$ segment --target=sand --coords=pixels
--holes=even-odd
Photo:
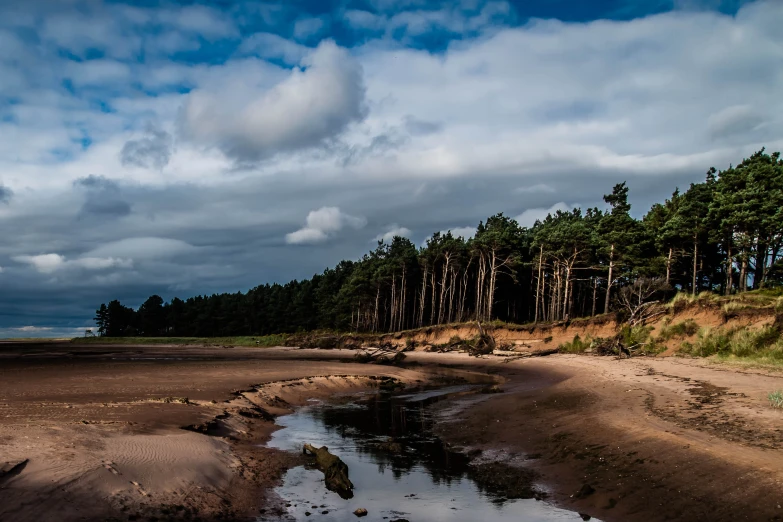
[[[0,520],[196,520],[253,520],[256,515],[282,513],[286,503],[271,491],[286,470],[302,458],[261,446],[275,428],[274,419],[313,398],[327,399],[371,389],[379,382],[369,376],[387,376],[415,385],[443,382],[456,376],[473,382],[500,382],[504,393],[470,396],[440,405],[438,427],[447,442],[479,455],[478,460],[500,460],[534,472],[552,503],[606,520],[782,520],[780,485],[783,481],[783,413],[768,406],[765,394],[783,387],[783,376],[745,372],[686,359],[597,357],[558,355],[508,361],[505,357],[471,358],[463,354],[409,353],[407,368],[354,364],[351,350],[316,350],[149,346],[75,346],[70,344],[4,345],[0,346]]]

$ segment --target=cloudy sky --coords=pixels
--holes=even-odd
[[[773,150],[783,149],[783,2],[727,0],[522,0],[507,1],[323,0],[271,3],[200,3],[45,0],[2,2],[0,8],[0,336],[59,335],[84,330],[98,305],[116,297],[134,308],[152,293],[170,297],[247,289],[261,283],[308,277],[344,258],[357,258],[378,240],[401,233],[420,245],[433,231],[452,229],[467,236],[479,220],[501,211],[528,226],[551,209],[598,205],[614,183],[628,180],[635,213],[704,175],[709,166],[724,168],[764,145]]]

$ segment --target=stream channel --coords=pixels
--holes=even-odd
[[[284,450],[301,452],[305,441],[317,447],[325,446],[348,465],[350,478],[355,487],[352,499],[344,499],[325,487],[323,473],[309,466],[294,467],[286,473],[283,484],[274,491],[285,501],[287,514],[281,520],[294,521],[407,521],[411,522],[438,521],[502,522],[507,521],[578,521],[584,519],[576,513],[560,509],[533,498],[511,498],[519,495],[493,490],[472,479],[476,474],[466,455],[448,450],[432,432],[433,417],[426,407],[435,402],[470,391],[471,386],[455,386],[420,393],[400,395],[381,393],[361,396],[346,404],[328,404],[315,402],[277,420],[283,428],[274,433],[267,446]],[[360,520],[352,513],[358,508],[365,508],[369,514]]]

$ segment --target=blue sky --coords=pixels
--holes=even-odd
[[[0,5],[0,234],[0,336],[68,335],[88,327],[95,307],[115,297],[135,307],[153,292],[168,298],[247,289],[261,283],[307,277],[344,258],[358,258],[378,239],[403,234],[420,244],[434,231],[452,229],[468,235],[479,220],[502,210],[527,226],[552,210],[598,205],[614,183],[627,179],[637,214],[679,186],[701,179],[709,166],[724,167],[761,147],[783,149],[783,31],[783,3],[775,1],[682,0],[670,1],[465,0],[450,2],[371,0],[351,2],[114,2],[53,0]]]

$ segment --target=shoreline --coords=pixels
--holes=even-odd
[[[780,429],[781,413],[765,406],[763,389],[783,384],[779,375],[735,374],[731,370],[669,359],[643,358],[620,360],[614,358],[559,355],[503,365],[499,374],[509,377],[502,394],[454,403],[444,407],[437,433],[454,447],[492,460],[505,459],[538,474],[549,493],[548,501],[559,507],[608,521],[687,520],[783,520],[779,485],[783,480],[783,434]],[[497,363],[488,363],[487,368],[498,368]],[[460,430],[448,429],[458,423]]]
[[[435,405],[436,433],[449,445],[487,463],[502,461],[537,475],[553,505],[607,521],[683,519],[741,520],[783,520],[777,484],[783,481],[781,413],[765,406],[765,390],[783,387],[783,376],[755,372],[745,373],[692,361],[643,357],[631,359],[562,355],[506,361],[502,357],[472,358],[464,354],[412,352],[404,367],[353,364],[353,350],[332,350],[132,347],[100,353],[89,347],[82,357],[63,357],[55,352],[30,358],[5,355],[0,373],[0,453],[7,462],[30,459],[18,476],[0,476],[0,518],[35,521],[92,518],[123,520],[164,515],[163,520],[251,520],[261,514],[281,516],[286,503],[272,492],[287,469],[302,462],[299,457],[262,446],[276,428],[274,419],[313,398],[325,399],[374,389],[383,374],[419,387],[455,378],[499,384],[502,392],[449,399]]]

